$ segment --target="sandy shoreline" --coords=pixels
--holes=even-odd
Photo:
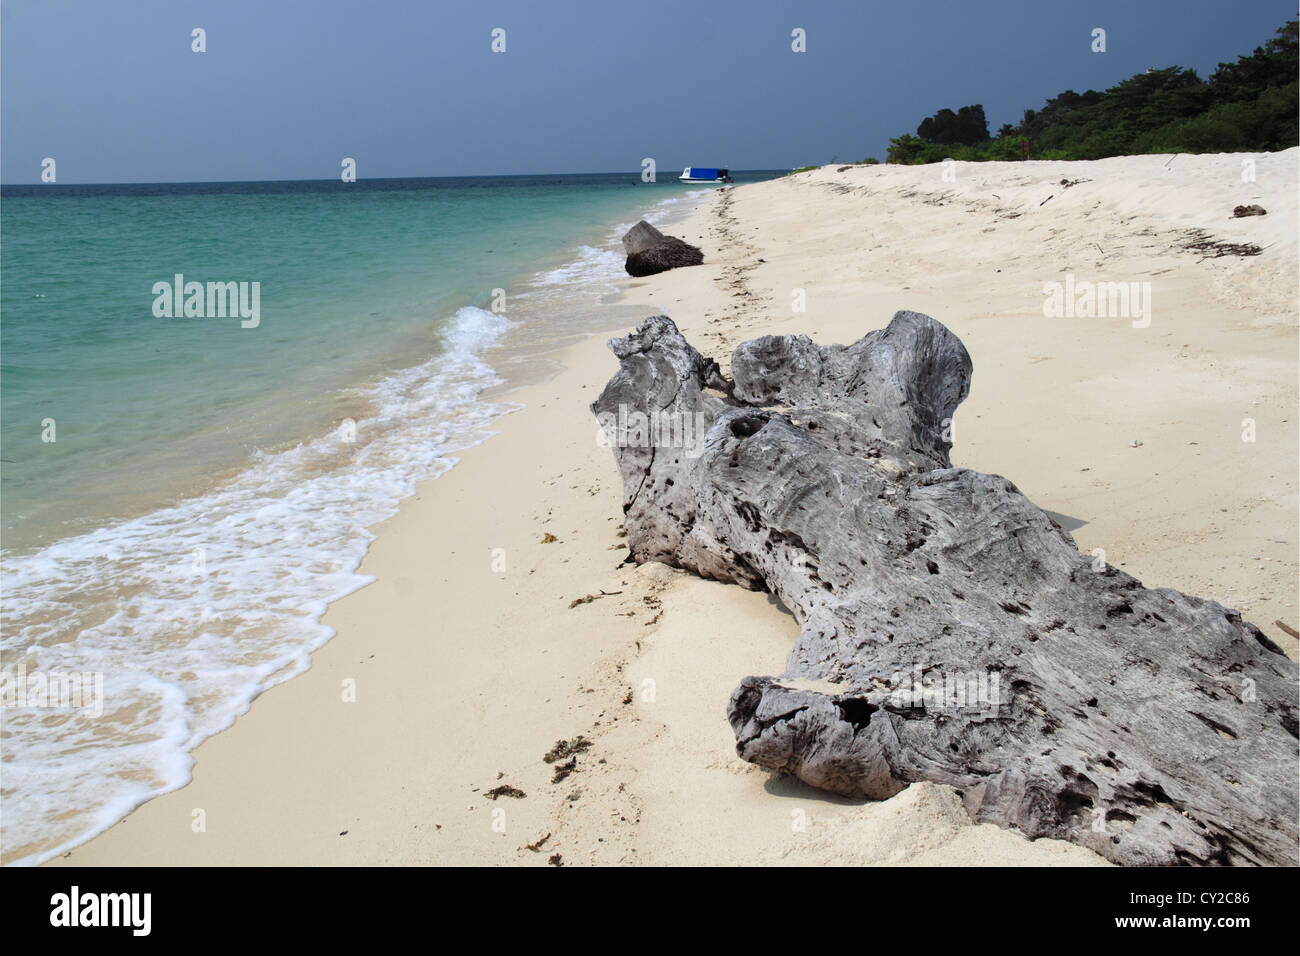
[[[616,367],[600,335],[563,350],[555,378],[508,393],[527,407],[499,419],[496,435],[420,490],[382,527],[360,570],[377,581],[331,606],[324,620],[338,632],[303,676],[264,693],[235,725],[197,748],[193,783],[144,805],[119,825],[55,862],[75,864],[400,864],[593,863],[1101,863],[1089,850],[969,824],[951,789],[921,784],[882,804],[856,804],[770,777],[735,757],[725,701],[741,676],[781,672],[796,625],[769,596],[698,580],[659,566],[622,567],[620,479],[587,407]],[[1235,607],[1295,657],[1297,642],[1272,622],[1297,623],[1296,155],[1295,150],[1257,157],[1255,182],[1242,182],[1242,156],[1135,156],[1090,163],[957,164],[950,183],[939,167],[830,167],[709,197],[670,230],[705,249],[705,266],[626,283],[625,304],[670,314],[697,348],[723,362],[737,342],[762,334],[806,333],[818,341],[851,342],[905,308],[928,313],[960,335],[975,362],[971,396],[957,413],[954,464],[1006,475],[1073,534],[1082,552],[1097,550],[1148,585],[1173,587]],[[1151,282],[1148,316],[1045,318],[1043,286],[1072,276],[1076,282]],[[1184,249],[1194,229],[1265,248],[1259,257],[1214,257]],[[561,782],[543,756],[558,739],[592,741]],[[1231,220],[1233,205],[1259,202],[1268,216]],[[525,791],[525,798],[484,796],[503,784]],[[1256,440],[1241,440],[1251,418]]]

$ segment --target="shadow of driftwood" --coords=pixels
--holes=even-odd
[[[1044,511],[1066,531],[1071,533],[1076,530],[1087,525],[1087,521],[1047,510]]]
[[[792,613],[788,607],[772,592],[768,591],[766,596],[768,604],[770,605],[788,616],[793,617]]]
[[[849,798],[828,791],[816,789],[792,776],[779,776],[771,773],[768,780],[764,783],[764,789],[773,796],[802,801],[844,806],[859,806],[874,802],[863,798]]]

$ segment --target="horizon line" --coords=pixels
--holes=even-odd
[[[640,169],[590,172],[574,171],[501,174],[445,175],[435,176],[423,175],[359,177],[352,183],[343,182],[339,177],[232,180],[167,180],[145,181],[87,181],[46,183],[42,182],[6,182],[0,178],[0,187],[117,186],[206,185],[247,185],[273,183],[287,183],[338,182],[342,185],[352,185],[356,182],[377,182],[432,179],[522,178],[540,176],[595,176],[628,175],[640,181]],[[717,167],[731,169],[732,172],[785,172],[798,167],[765,167],[745,168]],[[646,185],[662,182],[679,182],[675,175]],[[675,165],[668,168],[675,170]]]

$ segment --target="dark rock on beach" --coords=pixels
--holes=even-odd
[[[676,237],[665,236],[663,241],[642,252],[630,254],[626,259],[625,268],[630,275],[637,277],[652,275],[680,267],[700,265],[703,261],[703,255],[700,249]]]
[[[636,562],[659,561],[709,578],[773,592],[802,629],[781,675],[742,677],[727,712],[741,758],[840,795],[886,799],[915,782],[932,781],[957,788],[972,818],[1037,837],[1065,838],[1120,864],[1297,864],[1297,664],[1235,610],[1168,589],[1148,589],[1132,576],[1078,550],[1071,536],[1006,479],[950,465],[951,419],[970,388],[973,362],[957,336],[927,315],[899,311],[888,325],[847,346],[820,346],[805,336],[768,336],[744,343],[733,352],[730,378],[686,342],[670,318],[658,315],[610,345],[621,365],[591,409],[605,422],[620,412],[702,423],[694,448],[612,442],[623,482],[626,538]]]
[[[665,235],[642,219],[626,233],[622,240],[627,256],[624,269],[632,276],[641,277],[655,274],[679,267],[699,265],[703,263],[703,255],[700,249],[676,237]]]
[[[1268,214],[1264,208],[1255,204],[1249,205],[1239,205],[1233,208],[1233,218],[1239,218],[1253,216],[1260,216]]]

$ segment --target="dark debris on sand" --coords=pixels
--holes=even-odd
[[[1217,258],[1230,255],[1244,257],[1260,255],[1263,251],[1261,247],[1252,243],[1229,243],[1216,240],[1210,235],[1201,230],[1190,230],[1187,234],[1189,240],[1180,247],[1187,251],[1206,252],[1205,258]]]
[[[543,758],[545,763],[554,763],[567,757],[581,753],[591,748],[592,742],[583,735],[579,734],[571,740],[559,740],[547,753]]]

